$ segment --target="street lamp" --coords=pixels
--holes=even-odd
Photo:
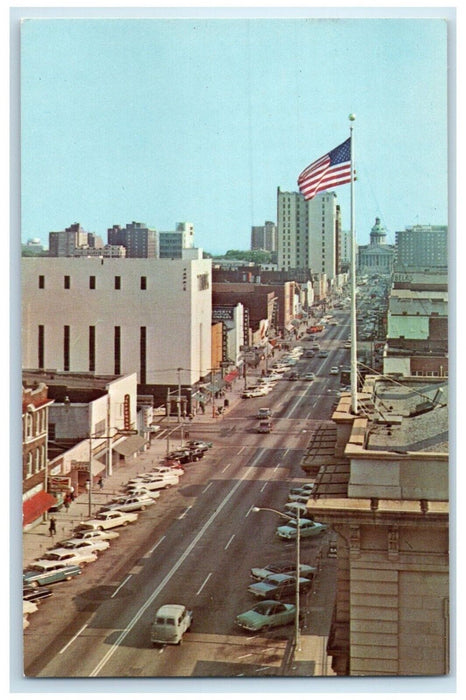
[[[295,650],[301,651],[301,641],[299,621],[300,613],[300,589],[299,585],[300,573],[300,529],[299,504],[290,505],[290,507],[296,507],[296,515],[295,517],[297,525],[296,546],[296,604],[295,627]],[[281,517],[291,520],[292,518],[284,513],[274,509],[266,507],[261,507],[253,506],[252,512],[269,511],[279,515]]]

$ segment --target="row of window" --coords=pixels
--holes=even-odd
[[[34,439],[45,434],[47,426],[47,409],[42,409],[32,413],[26,412],[23,417],[23,441]]]
[[[114,326],[113,350],[114,368],[114,375],[121,375],[121,355],[122,335],[120,326]],[[146,382],[147,327],[140,327],[140,382],[144,385]],[[92,373],[96,371],[96,326],[89,326],[88,335],[88,371]],[[63,327],[63,371],[68,372],[71,368],[71,327],[67,325]],[[45,327],[39,324],[38,329],[38,369],[45,369],[45,352],[46,348]],[[28,435],[26,426],[24,435]],[[43,421],[45,421],[45,412]]]
[[[68,290],[71,289],[71,278],[69,275],[65,275],[63,279],[63,287]],[[38,289],[45,289],[45,275],[38,275]],[[147,276],[140,276],[140,290],[147,290]],[[94,290],[96,289],[96,276],[92,275],[89,278],[89,289]],[[121,289],[121,276],[114,276],[114,289],[119,290]]]
[[[27,478],[44,470],[46,466],[46,452],[45,445],[41,445],[35,449],[28,452],[26,457],[25,468],[25,473],[24,477]]]

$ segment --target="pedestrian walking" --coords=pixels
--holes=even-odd
[[[52,516],[51,520],[50,518],[49,529],[49,533],[51,537],[55,535],[56,533],[56,522],[54,517]]]
[[[98,486],[99,484],[100,489],[102,489],[104,484],[103,479],[101,476],[98,481]]]
[[[65,497],[64,505],[67,513],[70,505],[70,501],[68,497],[69,496]]]

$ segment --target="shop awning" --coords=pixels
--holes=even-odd
[[[235,369],[230,372],[224,377],[224,381],[226,382],[230,382],[237,378],[238,376],[238,370]]]
[[[72,471],[85,472],[89,473],[89,461],[73,461],[72,464]],[[96,459],[92,458],[91,466],[92,475],[100,474],[106,467],[104,463]]]
[[[131,436],[117,445],[112,446],[112,449],[119,454],[123,456],[127,457],[135,453],[142,447],[146,444],[147,440],[140,436]]]
[[[23,502],[23,526],[30,524],[39,518],[52,507],[57,503],[56,499],[50,494],[42,490],[30,498]]]

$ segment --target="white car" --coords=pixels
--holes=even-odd
[[[123,496],[116,499],[111,503],[105,506],[104,505],[104,510],[118,510],[122,512],[130,512],[136,510],[144,510],[149,506],[155,504],[155,499],[159,497],[159,492],[154,492],[152,496],[141,495]]]
[[[81,523],[80,527],[83,529],[87,529],[104,530],[114,528],[114,527],[125,526],[132,522],[135,522],[138,518],[138,514],[134,513],[125,513],[114,510],[98,513],[94,518],[88,520]]]
[[[329,374],[332,375],[338,375],[339,373],[339,368],[336,366],[334,366],[330,368]]]
[[[98,541],[108,541],[119,537],[119,532],[105,532],[98,530],[88,530],[76,529],[72,534],[72,539],[91,542]]]
[[[102,539],[93,541],[92,539],[88,540],[71,538],[59,543],[59,547],[65,549],[77,552],[94,552],[96,553],[107,550],[111,543],[107,540]]]
[[[127,485],[127,489],[131,490],[143,487],[149,491],[153,491],[175,485],[179,484],[179,476],[175,474],[166,474],[158,475],[154,474],[147,477],[138,477],[130,480]]]
[[[153,468],[149,475],[150,476],[162,474],[174,474],[178,476],[184,476],[184,469],[180,466],[158,466]]]
[[[80,552],[72,549],[59,548],[61,549],[50,550],[43,554],[41,558],[35,561],[36,564],[43,564],[44,561],[51,561],[71,565],[85,566],[85,564],[93,562],[97,560],[97,553],[90,551]]]

